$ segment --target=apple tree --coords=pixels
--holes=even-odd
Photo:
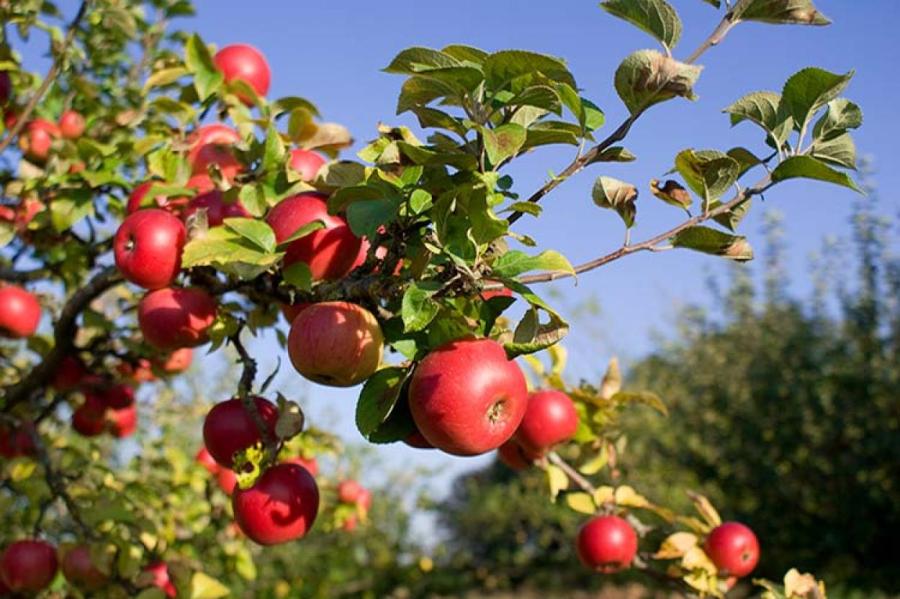
[[[645,113],[661,102],[694,100],[703,58],[743,22],[826,26],[828,20],[807,0],[707,0],[715,27],[692,53],[678,49],[683,23],[667,0],[605,0],[600,8],[646,32],[659,46],[627,54],[614,74],[615,90],[628,112],[623,121],[608,127],[602,108],[582,95],[574,75],[560,58],[522,50],[487,51],[465,45],[401,50],[384,70],[399,76],[398,114],[413,113],[423,131],[385,124],[355,158],[340,155],[353,141],[344,126],[323,120],[314,102],[302,97],[267,98],[272,74],[262,53],[240,41],[217,50],[171,23],[194,12],[189,0],[84,0],[70,21],[52,1],[0,2],[5,32],[0,51],[0,100],[3,106],[0,295],[2,346],[2,427],[4,534],[0,573],[4,593],[38,593],[49,587],[106,596],[224,597],[229,588],[204,570],[203,550],[227,527],[233,571],[253,579],[251,543],[265,547],[304,539],[313,528],[364,525],[373,495],[352,480],[332,481],[318,474],[314,454],[338,450],[334,436],[308,426],[297,402],[270,392],[244,342],[270,328],[297,374],[323,386],[359,387],[355,421],[363,438],[376,445],[401,442],[464,457],[494,451],[513,468],[539,467],[547,473],[548,496],[585,516],[575,543],[581,560],[599,576],[634,567],[653,581],[704,596],[723,596],[755,567],[766,541],[738,522],[725,522],[705,497],[693,495],[694,513],[677,513],[625,484],[602,484],[616,454],[617,415],[637,404],[666,410],[653,392],[623,389],[615,361],[601,382],[570,385],[563,375],[566,318],[539,294],[541,283],[583,275],[636,253],[686,249],[737,261],[753,258],[750,241],[737,232],[753,201],[787,179],[802,178],[859,189],[848,174],[856,165],[850,130],[862,125],[861,109],[842,95],[852,76],[811,66],[778,83],[782,92],[737,90],[727,112],[732,126],[745,121],[761,130],[759,147],[686,148],[672,158],[671,178],[646,182],[659,203],[645,209],[672,211],[672,228],[636,242],[629,235],[637,217],[638,185],[603,175],[604,164],[637,160],[624,141]],[[139,428],[135,387],[178,378],[199,352],[236,351],[241,377],[204,416],[196,468],[160,440],[151,452],[172,490],[158,493],[160,481],[113,468],[115,442]],[[515,229],[520,218],[538,218],[557,187],[588,167],[601,174],[585,197],[623,222],[625,243],[576,266]],[[506,168],[525,153],[540,153],[545,146],[570,146],[574,158],[536,190],[520,190]],[[821,597],[824,585],[792,569],[781,585],[759,580],[767,597]],[[43,75],[26,70],[15,44],[46,33],[53,66]],[[160,390],[153,420],[177,408],[178,385]],[[196,476],[214,476],[230,501],[197,493]]]

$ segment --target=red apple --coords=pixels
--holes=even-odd
[[[10,338],[24,338],[33,335],[37,330],[41,316],[41,307],[37,299],[34,295],[22,288],[14,285],[0,286],[0,336]]]
[[[111,435],[117,438],[124,438],[133,434],[137,428],[138,417],[137,406],[133,404],[127,407],[119,409],[110,409],[107,411],[108,429]]]
[[[10,76],[7,71],[2,71],[0,74],[0,105],[6,105],[12,97],[13,93],[13,88]]]
[[[232,498],[232,502],[235,519],[242,531],[251,539],[260,545],[270,545],[287,542],[304,536],[311,528],[318,512],[319,494],[315,480],[307,470],[295,464],[281,463],[270,468],[248,489],[236,488]]]
[[[483,300],[486,301],[495,297],[513,297],[513,292],[509,289],[505,287],[501,287],[503,288],[482,291],[480,295]],[[489,280],[485,280],[485,283],[490,284],[496,284],[498,281]]]
[[[162,361],[158,365],[159,369],[166,374],[177,374],[186,371],[191,365],[193,358],[193,350],[190,348],[183,348],[175,350],[171,353]]]
[[[44,119],[37,118],[27,124],[24,129],[19,138],[19,146],[23,153],[28,159],[42,164],[49,156],[52,144],[54,139],[59,137],[60,133],[59,128],[53,123]]]
[[[372,499],[372,495],[370,491],[365,488],[361,488],[357,496],[356,503],[359,508],[364,512],[368,512],[371,507]]]
[[[61,569],[65,577],[71,584],[84,590],[95,591],[105,585],[108,578],[94,563],[91,557],[90,548],[86,545],[78,545],[66,551],[62,559]]]
[[[353,532],[358,526],[358,520],[355,514],[349,514],[343,521],[341,525],[342,530],[346,532]]]
[[[22,456],[33,456],[36,452],[36,448],[32,436],[35,430],[33,423],[26,421],[22,421],[17,427],[13,427],[7,423],[0,424],[0,456],[10,459]]]
[[[313,457],[308,459],[301,456],[298,456],[283,460],[286,463],[290,463],[298,465],[306,469],[314,477],[318,475],[319,471],[317,460]]]
[[[520,425],[516,432],[516,439],[521,445],[532,453],[540,454],[557,444],[572,439],[578,427],[579,418],[572,401],[567,394],[555,390],[546,390],[531,393],[528,398],[527,410]]]
[[[222,48],[214,55],[214,63],[222,73],[226,82],[241,80],[246,83],[261,97],[267,94],[270,86],[271,72],[265,57],[259,50],[252,46],[245,44],[233,44]],[[242,101],[249,103],[249,98],[241,97]]]
[[[208,340],[207,331],[215,320],[217,312],[216,300],[201,288],[164,288],[148,292],[140,302],[138,308],[138,321],[145,340],[151,345],[159,349],[170,350],[201,345]]]
[[[161,560],[150,564],[144,568],[144,572],[150,575],[149,585],[162,589],[168,598],[175,598],[177,595],[177,591],[169,576],[167,564]]]
[[[86,394],[84,403],[73,411],[71,421],[73,429],[84,437],[93,437],[98,436],[103,433],[106,428],[106,407],[98,396],[90,394]]]
[[[190,135],[187,141],[189,145],[187,159],[192,168],[192,174],[207,176],[211,165],[217,165],[226,180],[232,181],[237,174],[243,170],[243,166],[236,158],[231,148],[235,144],[241,140],[240,135],[232,128],[219,122],[200,127]]]
[[[326,160],[319,154],[313,151],[301,149],[295,149],[291,151],[290,166],[301,175],[301,180],[307,182],[313,181],[316,177],[322,167],[326,164]]]
[[[73,110],[67,110],[60,116],[59,127],[62,137],[72,140],[79,138],[85,132],[85,119],[81,114]]]
[[[115,236],[114,243],[115,262],[121,273],[128,281],[148,289],[158,289],[170,285],[181,269],[181,257],[186,238],[186,230],[181,220],[167,211],[159,209],[144,209],[129,215],[120,226]]]
[[[234,398],[215,405],[206,416],[203,428],[203,435],[206,448],[218,464],[229,468],[233,467],[233,456],[238,451],[246,449],[262,441],[260,432],[253,418],[244,407],[240,399]],[[274,437],[274,429],[279,415],[276,406],[264,398],[254,397],[254,402],[259,414],[266,425],[270,435]]]
[[[184,212],[185,219],[193,215],[202,209],[205,209],[208,227],[215,227],[223,224],[224,219],[229,218],[251,218],[252,216],[244,207],[239,200],[229,203],[225,202],[224,194],[220,190],[214,189],[214,190],[198,195],[189,202]]]
[[[235,473],[231,470],[227,468],[222,468],[215,474],[217,482],[220,488],[226,495],[231,496],[237,483],[237,478]]]
[[[69,355],[62,359],[56,371],[52,380],[51,385],[56,392],[65,392],[77,387],[88,374],[88,372],[82,361],[77,356]]]
[[[198,451],[195,457],[195,461],[198,463],[211,474],[217,474],[221,468],[208,451],[204,445]]]
[[[535,460],[541,457],[541,453],[533,453],[526,450],[514,438],[501,445],[498,449],[498,459],[508,467],[514,470],[522,470],[532,466]]]
[[[613,573],[628,567],[635,557],[638,547],[638,540],[634,529],[623,519],[617,516],[609,515],[594,517],[582,526],[578,534],[577,543],[577,552],[583,564],[593,570],[604,573]]]
[[[85,171],[87,167],[84,162],[80,161],[76,161],[71,163],[68,169],[68,173],[74,175]]]
[[[38,593],[47,587],[55,577],[58,567],[58,561],[55,547],[47,542],[36,540],[23,540],[14,542],[7,547],[0,558],[0,576],[8,588],[16,593]]]
[[[422,435],[420,431],[416,430],[403,440],[408,446],[419,449],[434,449],[435,447]]]
[[[289,324],[306,308],[313,304],[306,302],[299,302],[292,304],[281,304],[281,311],[285,319]]]
[[[366,260],[362,240],[353,234],[348,224],[342,217],[328,214],[325,196],[317,193],[307,192],[286,198],[271,209],[266,220],[275,232],[276,240],[280,243],[290,237],[303,226],[320,219],[324,223],[324,227],[290,243],[287,248],[284,263],[285,268],[297,262],[305,262],[309,267],[314,280],[334,280],[342,278]]]
[[[123,409],[133,405],[135,401],[134,388],[124,384],[115,384],[108,387],[102,391],[100,398],[106,407],[114,409]]]
[[[358,305],[346,302],[323,302],[310,305],[293,321],[288,339],[288,352],[293,365],[301,375],[320,384],[339,387],[353,386],[365,380],[376,371],[381,361],[383,349],[383,337],[381,329],[375,317],[367,310]]]
[[[757,538],[750,528],[738,522],[725,522],[714,529],[707,538],[704,549],[721,574],[735,576],[739,578],[746,576],[753,571],[759,561],[760,549]]]
[[[135,187],[129,196],[126,208],[126,214],[130,215],[139,210],[147,208],[157,208],[165,210],[174,214],[179,213],[190,199],[186,197],[168,197],[164,195],[158,195],[153,198],[152,202],[146,206],[142,205],[146,195],[157,181],[150,180],[142,183]],[[197,175],[188,180],[186,187],[203,192],[213,187],[212,180],[206,175]]]
[[[337,488],[338,498],[340,502],[350,504],[355,504],[360,494],[364,488],[356,481],[351,479],[340,481]]]
[[[117,372],[124,378],[135,384],[146,382],[152,382],[156,379],[151,362],[145,358],[138,358],[135,363],[125,362],[120,362],[116,368]]]
[[[493,340],[468,338],[449,342],[428,354],[415,369],[410,383],[409,402],[411,413],[418,429],[431,444],[446,452],[457,455],[477,455],[497,448],[511,438],[523,418],[527,403],[527,389],[524,375],[516,363],[508,359],[503,346]]]

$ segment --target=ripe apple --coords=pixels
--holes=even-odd
[[[37,299],[34,295],[22,288],[14,285],[0,286],[0,336],[10,338],[24,338],[33,335],[37,330],[41,316],[41,307]]]
[[[194,175],[201,175],[208,176],[210,165],[217,165],[226,180],[232,181],[237,174],[243,170],[243,166],[236,158],[231,148],[235,144],[241,140],[240,135],[232,128],[221,123],[215,123],[199,127],[189,136],[187,142],[189,146],[187,158]]]
[[[0,576],[8,588],[15,593],[38,593],[47,587],[55,577],[58,567],[58,561],[55,547],[47,542],[38,540],[20,540],[9,545],[0,558]]]
[[[530,452],[540,454],[557,444],[572,439],[578,427],[579,418],[572,400],[564,393],[554,390],[544,390],[529,394],[525,415],[515,435],[516,441]]]
[[[314,477],[318,475],[319,471],[317,460],[313,457],[307,459],[301,456],[298,456],[286,459],[285,458],[284,462],[298,465],[306,469]]]
[[[350,504],[356,503],[359,496],[363,489],[363,488],[357,481],[350,479],[341,481],[338,485],[337,490],[339,501],[343,503]]]
[[[186,238],[186,230],[182,221],[167,211],[159,209],[144,209],[127,216],[118,229],[114,241],[115,262],[121,273],[128,281],[148,289],[158,289],[170,285],[181,269],[181,257]]]
[[[65,551],[62,559],[61,568],[65,577],[71,584],[84,590],[95,591],[106,584],[108,577],[94,563],[91,557],[90,548],[86,545],[78,545]]]
[[[62,359],[55,373],[51,383],[52,388],[58,392],[65,392],[76,388],[88,374],[86,367],[78,357],[73,355],[68,355]]]
[[[357,496],[356,503],[359,508],[364,512],[368,512],[371,507],[372,501],[372,495],[370,491],[365,488],[361,488]]]
[[[86,394],[84,403],[73,411],[71,419],[72,426],[74,430],[83,436],[88,437],[93,437],[98,436],[103,433],[106,428],[106,407],[99,397],[91,394]]]
[[[73,110],[68,110],[62,113],[59,123],[59,127],[62,137],[72,140],[79,138],[85,132],[85,119],[81,114]]]
[[[177,374],[186,371],[190,366],[193,359],[193,350],[190,348],[182,348],[174,351],[168,355],[165,359],[158,363],[158,367],[164,374]]]
[[[34,424],[28,421],[24,421],[14,428],[8,423],[0,424],[0,455],[8,459],[23,456],[32,456],[36,454],[36,448],[32,436],[35,430]]]
[[[126,208],[126,214],[131,214],[145,208],[157,208],[165,210],[174,214],[179,213],[188,202],[190,198],[184,197],[168,197],[164,195],[158,195],[153,198],[152,205],[142,206],[145,196],[157,181],[150,180],[142,183],[134,188],[129,196]],[[192,189],[197,189],[201,192],[213,188],[213,182],[207,175],[197,175],[188,180],[185,186]]]
[[[520,445],[514,437],[502,445],[498,449],[498,459],[506,466],[514,470],[522,470],[532,466],[535,460],[541,457],[541,453],[534,453],[527,450]]]
[[[226,495],[231,496],[237,483],[237,476],[233,471],[227,468],[222,468],[215,474],[217,482],[220,488]]]
[[[232,503],[235,519],[243,533],[258,544],[267,545],[282,543],[303,537],[311,528],[317,515],[319,503],[319,493],[315,480],[307,470],[295,464],[281,463],[270,468],[248,489],[236,488],[232,498]]]
[[[313,181],[322,167],[326,164],[326,160],[319,154],[313,151],[301,149],[295,149],[291,151],[290,166],[301,175],[301,180],[307,182]]]
[[[225,218],[251,218],[252,216],[238,200],[230,203],[225,202],[224,194],[220,190],[214,189],[214,190],[198,195],[189,202],[184,212],[185,219],[193,215],[202,209],[206,210],[207,223],[210,228],[222,225]]]
[[[342,530],[346,532],[353,532],[358,526],[358,519],[355,514],[349,514],[343,521],[341,525]]]
[[[59,128],[53,123],[44,119],[37,118],[27,124],[19,137],[19,146],[26,158],[34,162],[43,163],[49,156],[52,144],[54,139],[59,137],[60,133]]]
[[[259,430],[253,418],[244,407],[240,399],[235,398],[216,404],[206,416],[203,427],[203,437],[206,448],[217,463],[228,468],[233,467],[233,456],[237,451],[244,450],[262,441]],[[278,411],[275,405],[260,396],[253,399],[259,414],[265,424],[270,435],[274,437],[275,424],[278,418]]]
[[[135,401],[134,388],[124,384],[116,384],[109,386],[102,391],[100,398],[106,407],[114,409],[123,409],[133,405]]]
[[[195,461],[198,463],[211,474],[216,474],[221,468],[211,455],[205,446],[202,446],[198,451],[195,457]]]
[[[505,287],[498,289],[486,290],[482,291],[480,295],[483,300],[486,301],[495,297],[513,297],[513,292],[509,289]],[[491,280],[485,280],[485,283],[493,284],[498,282]]]
[[[593,570],[603,573],[614,573],[629,566],[637,553],[638,541],[635,531],[625,520],[617,516],[608,515],[594,517],[582,526],[578,534],[577,543],[577,552],[583,564]]]
[[[271,71],[264,55],[255,47],[245,44],[233,44],[222,48],[214,55],[214,63],[222,73],[226,82],[241,80],[246,83],[261,97],[266,95],[270,87]],[[250,99],[238,95],[246,103],[250,103]]]
[[[124,438],[133,434],[137,428],[138,417],[137,406],[133,404],[127,407],[119,409],[109,409],[107,412],[107,427],[110,434],[117,438]]]
[[[306,378],[324,385],[343,387],[353,386],[365,380],[376,371],[381,361],[384,341],[381,329],[375,317],[367,310],[356,304],[345,302],[324,302],[314,304],[302,311],[292,323],[288,339],[288,352],[292,363],[297,371]]]
[[[169,576],[167,564],[161,560],[150,564],[144,568],[144,572],[149,575],[149,585],[162,589],[168,598],[175,598],[177,595],[177,591]]]
[[[7,105],[13,94],[13,88],[10,76],[7,71],[2,71],[0,74],[0,105]]]
[[[757,538],[750,528],[738,522],[725,522],[717,527],[710,533],[705,542],[704,549],[721,574],[734,576],[741,578],[753,571],[759,561],[760,549]]]
[[[289,324],[306,308],[313,304],[306,302],[299,302],[292,304],[281,304],[281,311],[286,320]]]
[[[208,340],[207,331],[215,320],[217,312],[216,300],[201,288],[163,288],[148,292],[140,302],[138,308],[138,321],[145,340],[151,345],[159,349],[168,350],[200,346]]]
[[[122,361],[115,367],[120,376],[134,384],[153,381],[157,379],[151,363],[147,358],[139,358],[133,363]]]
[[[342,278],[365,261],[362,240],[354,235],[344,218],[328,213],[324,195],[311,192],[306,192],[284,199],[271,209],[266,219],[274,231],[279,243],[287,239],[303,226],[320,219],[324,223],[324,227],[290,243],[287,248],[284,263],[285,268],[297,262],[305,262],[310,268],[312,278],[316,280],[334,280]]]
[[[465,338],[449,342],[431,352],[419,363],[412,376],[409,391],[409,405],[415,423],[419,430],[432,445],[448,453],[465,456],[481,454],[497,448],[511,438],[523,418],[527,403],[527,389],[524,375],[516,363],[509,360],[502,345],[490,339]]]

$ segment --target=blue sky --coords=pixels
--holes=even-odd
[[[198,17],[177,23],[219,46],[240,42],[254,44],[266,54],[273,72],[270,96],[301,95],[318,105],[325,119],[345,123],[358,141],[356,149],[374,136],[376,123],[415,125],[408,116],[396,117],[394,107],[402,78],[380,72],[400,49],[415,45],[438,47],[451,43],[464,43],[491,50],[519,47],[566,58],[583,92],[607,113],[607,134],[626,114],[611,85],[619,61],[635,49],[656,47],[651,37],[599,10],[597,1],[540,2],[536,0],[457,0],[451,3],[402,0],[387,2],[248,2],[233,0],[200,1]],[[575,263],[606,253],[621,244],[623,230],[616,214],[596,208],[590,200],[591,183],[601,173],[630,181],[641,191],[634,240],[643,239],[679,223],[684,214],[655,200],[647,190],[648,180],[667,172],[677,152],[687,147],[727,149],[738,144],[763,153],[762,136],[748,123],[732,129],[721,109],[748,91],[779,89],[789,75],[805,66],[818,66],[836,72],[857,71],[846,95],[862,106],[866,123],[855,135],[860,154],[875,155],[878,187],[887,191],[900,185],[895,146],[900,130],[894,106],[900,94],[896,65],[900,50],[896,35],[900,4],[892,0],[818,0],[817,6],[835,22],[828,28],[742,24],[700,61],[705,68],[697,86],[698,102],[675,100],[654,108],[641,119],[624,144],[640,158],[635,164],[596,166],[568,181],[544,200],[545,213],[539,222],[526,218],[519,222],[545,248],[561,250]],[[704,278],[720,264],[713,258],[682,251],[632,256],[556,287],[569,303],[595,296],[603,309],[600,318],[572,336],[583,371],[598,371],[613,353],[634,359],[652,349],[651,330],[666,330],[680,304],[704,300]],[[796,291],[809,289],[806,256],[820,245],[823,236],[846,234],[852,191],[817,183],[789,182],[768,193],[765,203],[785,213],[790,252],[789,271]],[[352,419],[357,390],[332,390],[308,384],[286,366],[276,381],[288,396],[306,396],[304,404],[314,422],[332,424],[349,441],[359,440]],[[538,151],[511,168],[518,192],[527,195],[542,184],[549,170],[560,171],[572,157],[571,149]],[[686,26],[676,57],[687,56],[715,26],[720,14],[700,0],[672,0]],[[448,484],[452,475],[486,460],[459,459],[398,447],[378,449],[379,456],[394,465],[419,464],[442,469],[439,488]],[[275,363],[277,347],[271,338],[255,343],[266,373]],[[759,241],[763,207],[759,202],[741,230]],[[896,211],[892,197],[883,197],[883,205]],[[365,473],[363,478],[377,483],[377,472]]]

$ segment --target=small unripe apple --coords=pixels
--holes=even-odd
[[[319,494],[315,480],[307,470],[295,464],[281,463],[270,468],[248,489],[236,488],[232,497],[232,503],[235,519],[243,533],[258,544],[269,545],[287,542],[304,536],[311,528],[318,512]]]
[[[367,310],[358,305],[346,302],[323,302],[314,304],[303,310],[292,323],[287,345],[290,358],[296,370],[305,377],[320,384],[339,387],[354,386],[365,380],[376,371],[381,362],[384,341],[381,329],[375,317]]]
[[[83,590],[94,591],[104,586],[109,578],[94,563],[91,557],[90,548],[86,545],[78,545],[65,551],[62,559],[61,568],[66,579],[75,586]]]
[[[457,455],[477,455],[497,448],[511,438],[522,419],[527,405],[527,389],[524,375],[516,363],[509,360],[502,345],[490,339],[469,339],[452,341],[432,351],[419,363],[412,376],[409,391],[409,405],[415,423],[419,430],[432,445],[446,452]]]
[[[56,371],[52,380],[51,385],[56,392],[65,392],[76,388],[88,374],[86,367],[78,357],[69,354],[62,359]]]
[[[280,243],[290,237],[303,226],[318,220],[323,221],[324,227],[290,243],[287,248],[284,263],[285,268],[297,262],[306,263],[309,267],[313,280],[336,280],[342,278],[355,268],[364,262],[363,240],[354,235],[345,219],[328,213],[325,196],[317,193],[306,192],[284,199],[272,208],[265,219],[275,232],[277,242]]]
[[[21,540],[12,543],[7,547],[0,558],[0,576],[8,588],[15,593],[38,593],[45,589],[52,581],[56,574],[58,567],[58,561],[55,547],[47,542],[38,540]]]
[[[111,435],[119,439],[127,437],[133,434],[137,428],[138,418],[137,405],[133,404],[127,407],[119,409],[109,409],[107,412],[107,427]]]
[[[194,175],[208,176],[210,166],[217,165],[226,180],[232,181],[237,174],[243,170],[243,166],[236,158],[231,147],[241,140],[240,135],[232,128],[221,123],[215,123],[200,127],[190,135],[187,141],[189,148],[187,158]]]
[[[186,238],[186,230],[181,220],[167,211],[158,209],[144,209],[127,216],[117,231],[114,241],[115,263],[126,280],[147,289],[158,289],[171,285],[181,268],[181,258]]]
[[[205,446],[202,446],[198,451],[195,457],[195,461],[198,463],[211,474],[217,474],[221,468],[209,452]]]
[[[326,164],[326,160],[319,154],[311,150],[297,149],[291,150],[290,166],[301,175],[301,180],[307,182],[313,181],[316,177],[322,167]]]
[[[233,467],[233,458],[235,453],[248,448],[262,441],[259,430],[252,416],[247,412],[240,399],[234,398],[215,405],[206,416],[203,427],[203,435],[205,446],[217,463],[228,468]],[[270,436],[274,438],[275,425],[278,418],[278,411],[275,405],[262,397],[254,397],[253,401],[260,416],[266,426]]]
[[[577,552],[583,564],[593,570],[604,573],[614,573],[630,566],[637,552],[638,546],[637,534],[628,522],[618,516],[608,515],[594,517],[582,526],[578,534],[577,545]]]
[[[72,416],[71,423],[74,430],[81,435],[87,437],[93,437],[98,436],[103,433],[106,428],[106,407],[100,398],[91,394],[86,394],[84,403],[73,411]]]
[[[196,347],[208,341],[208,330],[215,320],[217,312],[216,300],[201,288],[163,288],[148,292],[138,305],[138,321],[145,340],[154,347],[165,350],[173,350],[185,347]]]
[[[0,424],[0,456],[10,459],[22,456],[32,456],[36,454],[36,448],[32,436],[35,432],[34,424],[28,421],[22,421],[19,425],[14,427],[7,423]]]
[[[756,536],[750,528],[738,522],[725,522],[714,529],[708,536],[704,545],[704,549],[721,574],[734,576],[740,578],[748,575],[754,570],[759,560],[760,552],[759,544]]]
[[[341,503],[352,504],[356,503],[360,493],[362,492],[363,488],[357,481],[351,479],[340,481],[337,488],[338,498]]]
[[[506,466],[514,470],[523,470],[533,465],[534,461],[541,457],[541,453],[536,453],[530,452],[524,448],[514,438],[501,445],[498,449],[498,459]]]
[[[172,352],[158,365],[160,370],[166,374],[177,374],[186,371],[190,366],[193,360],[193,350],[190,348],[181,348]]]
[[[149,577],[148,584],[163,590],[167,597],[174,599],[177,595],[177,591],[169,576],[168,568],[166,563],[162,561],[158,561],[145,566],[144,571]]]
[[[265,56],[256,48],[247,44],[234,44],[224,47],[215,54],[214,61],[216,66],[222,73],[226,82],[241,80],[246,83],[261,97],[267,94],[270,86],[271,72]],[[245,103],[249,103],[251,99],[238,95]]]
[[[59,127],[62,137],[72,140],[78,139],[84,133],[85,127],[85,119],[79,112],[72,110],[67,110],[60,116]]]
[[[515,436],[517,441],[530,452],[540,454],[557,444],[571,439],[577,430],[579,422],[579,418],[573,402],[568,395],[556,390],[543,390],[529,394],[527,409]]]
[[[184,212],[185,219],[195,214],[202,209],[206,211],[207,224],[209,228],[220,226],[226,218],[248,218],[252,216],[238,200],[230,203],[225,202],[224,194],[219,190],[214,190],[198,195],[189,202]]]
[[[14,285],[0,286],[0,336],[10,338],[24,338],[33,335],[36,331],[40,322],[41,314],[41,307],[37,299],[34,295],[22,288]]]

